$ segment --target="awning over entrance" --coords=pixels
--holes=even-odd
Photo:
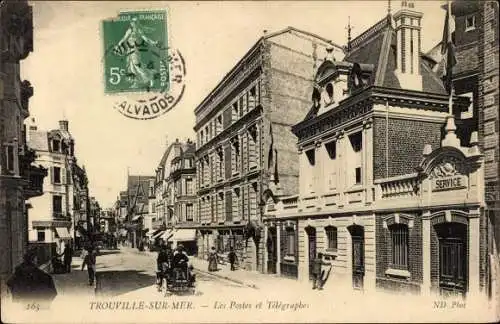
[[[71,237],[67,228],[63,227],[56,227],[56,231],[59,238],[64,239],[71,239]]]
[[[173,233],[173,240],[176,241],[192,241],[196,240],[196,230],[194,229],[179,229]]]
[[[173,235],[173,231],[171,230],[167,230],[167,232],[166,230],[162,236],[162,239],[166,241],[172,240],[171,239]]]
[[[155,239],[160,237],[164,232],[165,231],[161,231],[157,233],[151,237],[151,239]]]

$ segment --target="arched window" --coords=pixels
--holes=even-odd
[[[325,230],[327,241],[327,250],[329,250],[336,251],[337,249],[338,244],[337,235],[337,228],[334,226],[328,226],[324,228],[326,229]]]
[[[333,103],[334,101],[334,89],[332,83],[328,83],[326,86],[326,91],[328,96],[329,102],[329,103]]]
[[[408,226],[405,224],[391,224],[389,228],[391,235],[391,246],[392,253],[391,268],[406,270],[408,267]]]

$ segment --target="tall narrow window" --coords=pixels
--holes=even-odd
[[[389,227],[391,234],[392,258],[392,267],[398,269],[407,269],[408,265],[408,229],[407,225],[403,224],[394,224]]]
[[[61,168],[59,167],[54,167],[53,170],[53,182],[56,184],[60,184],[61,182]]]
[[[286,256],[295,256],[295,232],[293,228],[287,228],[286,231]]]
[[[306,151],[306,155],[308,159],[310,165],[313,166],[315,165],[315,150],[313,149]]]
[[[337,228],[333,226],[326,226],[325,229],[327,240],[327,249],[329,250],[336,251],[337,249]]]
[[[60,144],[59,140],[53,140],[52,143],[52,147],[54,152],[59,152],[60,150]]]
[[[358,152],[362,150],[362,132],[359,132],[349,136],[350,141],[354,152]]]
[[[355,170],[355,184],[361,184],[362,182],[362,176],[361,167],[356,167]]]
[[[186,207],[186,221],[191,222],[193,221],[193,204],[187,204]]]
[[[54,217],[62,217],[62,196],[56,195],[54,195],[52,196],[53,200],[53,213]]]
[[[11,172],[14,172],[14,159],[15,161],[14,152],[14,146],[12,145],[7,145],[6,148],[6,169]]]
[[[192,179],[187,179],[185,180],[186,184],[186,194],[189,195],[193,194],[193,183]]]
[[[336,155],[337,151],[336,146],[336,142],[334,141],[330,142],[325,144],[325,148],[327,151],[328,155],[330,158],[331,160],[336,159]]]

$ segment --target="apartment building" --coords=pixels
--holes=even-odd
[[[198,250],[196,238],[196,229],[198,224],[197,213],[196,184],[196,175],[195,156],[196,144],[189,139],[184,142],[177,140],[168,146],[156,170],[156,178],[155,189],[157,199],[155,204],[157,219],[162,221],[165,225],[164,231],[156,233],[153,238],[160,238],[167,242],[172,242],[174,247],[181,243],[190,255],[198,254]]]
[[[56,243],[58,251],[62,251],[66,243],[80,236],[76,241],[80,241],[82,232],[86,234],[86,228],[82,228],[82,224],[88,224],[88,214],[87,209],[88,193],[87,178],[83,168],[79,166],[75,154],[75,142],[69,130],[69,124],[67,120],[59,120],[59,128],[48,131],[39,130],[33,121],[29,126],[28,143],[35,151],[36,157],[35,162],[48,170],[48,179],[43,187],[43,195],[30,199],[31,211],[29,218],[29,241],[33,243],[47,244]]]
[[[265,33],[224,77],[221,81],[195,109],[196,120],[194,129],[197,136],[196,167],[197,172],[198,216],[200,223],[198,242],[199,255],[204,257],[211,247],[215,247],[223,258],[231,248],[235,249],[240,261],[240,266],[246,269],[263,271],[262,210],[266,195],[279,183],[279,192],[285,194],[292,192],[298,186],[298,159],[296,155],[295,140],[290,128],[302,118],[308,110],[316,63],[328,54],[340,60],[344,55],[343,48],[322,37],[291,27],[275,33]]]
[[[268,201],[265,238],[268,243],[265,256],[278,262],[278,273],[303,280],[310,280],[313,257],[320,251],[332,265],[330,277],[336,278],[325,285],[325,289],[333,289],[342,285],[365,291],[381,289],[404,293],[476,295],[481,292],[485,278],[481,269],[485,261],[481,258],[486,230],[479,225],[485,220],[484,201],[483,156],[480,151],[477,131],[458,133],[456,123],[470,108],[471,98],[454,96],[450,107],[448,94],[439,76],[421,53],[420,47],[422,14],[413,2],[406,1],[396,13],[388,15],[350,42],[349,51],[342,62],[327,60],[318,68],[316,77],[317,87],[312,93],[313,102],[310,112],[292,129],[298,138],[300,162],[300,182],[298,195]]]
[[[34,91],[29,81],[23,80],[20,74],[20,62],[28,56],[33,50],[33,21],[32,8],[27,1],[18,1],[14,2],[2,2],[0,9],[0,47],[2,54],[0,58],[0,247],[0,290],[5,291],[3,284],[5,279],[12,274],[15,267],[21,262],[28,245],[28,212],[30,205],[27,200],[43,193],[43,183],[48,171],[42,167],[31,165],[35,158],[33,151],[27,146],[24,120],[29,117],[29,100]]]

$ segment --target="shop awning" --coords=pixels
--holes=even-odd
[[[161,236],[164,232],[165,231],[161,231],[157,233],[152,236],[151,239],[155,239]]]
[[[173,235],[173,231],[171,230],[166,230],[162,236],[162,239],[166,241],[172,240],[171,239]]]
[[[64,239],[71,239],[71,237],[67,228],[61,227],[56,227],[56,231],[59,238]]]
[[[136,221],[141,217],[143,216],[141,215],[137,215],[133,217],[132,220],[132,221]]]
[[[194,229],[179,229],[173,233],[173,240],[176,241],[192,241],[196,240],[196,230]]]

